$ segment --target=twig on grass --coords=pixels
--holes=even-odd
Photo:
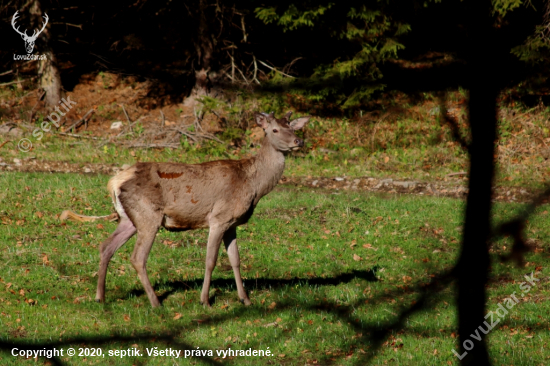
[[[468,173],[464,171],[460,171],[462,172],[458,172],[447,174],[446,177],[449,177],[461,175],[467,175]]]
[[[130,132],[133,132],[132,127],[133,124],[132,123],[127,112],[126,112],[125,108],[123,104],[121,104],[121,107],[124,113],[128,123],[129,123]]]
[[[194,124],[196,133],[197,132],[200,130],[201,131],[203,131],[201,124],[200,124],[202,117],[200,117],[200,111],[197,113],[196,109],[194,107],[194,113],[195,119]]]
[[[11,140],[7,140],[5,141],[0,144],[0,148],[1,148],[5,145],[10,142],[13,142]]]
[[[84,122],[89,115],[94,112],[94,109],[90,109],[84,116],[68,128],[64,131],[71,131],[74,127],[75,131],[77,127],[78,128],[82,122]]]
[[[133,126],[139,122],[141,122],[140,121],[139,117],[138,120],[128,125],[128,130],[129,128],[130,132],[126,132],[126,128],[121,131],[115,138],[117,138],[117,139],[122,136],[130,134],[133,134],[132,126]]]
[[[223,143],[224,142],[213,135],[206,133],[197,133],[196,136],[197,136],[211,140],[215,141],[219,143]]]
[[[91,136],[86,136],[70,133],[59,132],[56,134],[69,137],[80,138],[97,140],[101,140],[100,138]]]
[[[187,131],[184,131],[180,129],[175,128],[174,131],[176,131],[183,135],[184,135],[191,139],[195,142],[199,141],[198,140],[193,134]]]
[[[180,147],[180,145],[178,144],[166,144],[148,143],[150,144],[144,143],[134,143],[136,144],[125,145],[125,146],[133,148],[171,148],[175,149]]]

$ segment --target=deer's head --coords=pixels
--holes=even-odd
[[[39,31],[35,30],[31,36],[27,35],[26,30],[23,32],[19,31],[19,27],[16,28],[15,22],[18,17],[18,12],[17,10],[12,19],[11,23],[13,28],[16,32],[20,34],[25,43],[25,47],[28,54],[32,53],[34,48],[35,42],[38,36],[45,28],[47,24],[49,19],[46,13],[43,17],[45,21],[42,28]]]
[[[278,150],[282,152],[297,150],[304,145],[304,141],[295,135],[295,131],[303,128],[310,118],[310,116],[302,117],[290,121],[290,117],[293,112],[288,112],[282,119],[275,119],[273,111],[271,114],[263,113],[255,113],[255,120],[257,125],[263,128],[270,143]]]

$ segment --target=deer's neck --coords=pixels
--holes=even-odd
[[[255,188],[256,194],[255,205],[259,200],[259,199],[269,193],[278,183],[283,173],[285,165],[285,155],[280,151],[276,150],[266,138],[262,142],[262,146],[259,152],[253,159],[251,174],[252,183]]]

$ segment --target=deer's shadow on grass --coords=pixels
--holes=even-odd
[[[332,277],[326,278],[301,278],[295,277],[291,279],[273,278],[257,278],[244,280],[245,290],[249,291],[252,290],[275,289],[287,286],[293,286],[299,284],[303,286],[314,286],[312,287],[335,285],[352,282],[352,280],[359,279],[365,280],[369,282],[374,282],[378,281],[376,273],[380,267],[375,266],[367,270],[355,270]],[[163,292],[157,297],[162,304],[166,298],[175,293],[184,290],[190,290],[201,289],[203,282],[203,277],[187,281],[171,281],[155,284],[154,288],[156,292]],[[231,278],[229,279],[214,279],[211,283],[211,288],[216,288],[221,290],[228,289],[236,291],[235,280]],[[145,294],[144,289],[134,289],[128,293],[127,298],[138,297]],[[209,300],[211,304],[215,303],[215,295]]]

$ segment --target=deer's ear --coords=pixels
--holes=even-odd
[[[311,117],[309,116],[304,116],[306,117],[301,117],[296,119],[291,122],[290,123],[290,127],[294,130],[299,130],[304,127]]]
[[[263,128],[264,130],[268,127],[269,123],[268,118],[269,120],[269,116],[261,113],[255,113],[255,121],[258,126]]]

